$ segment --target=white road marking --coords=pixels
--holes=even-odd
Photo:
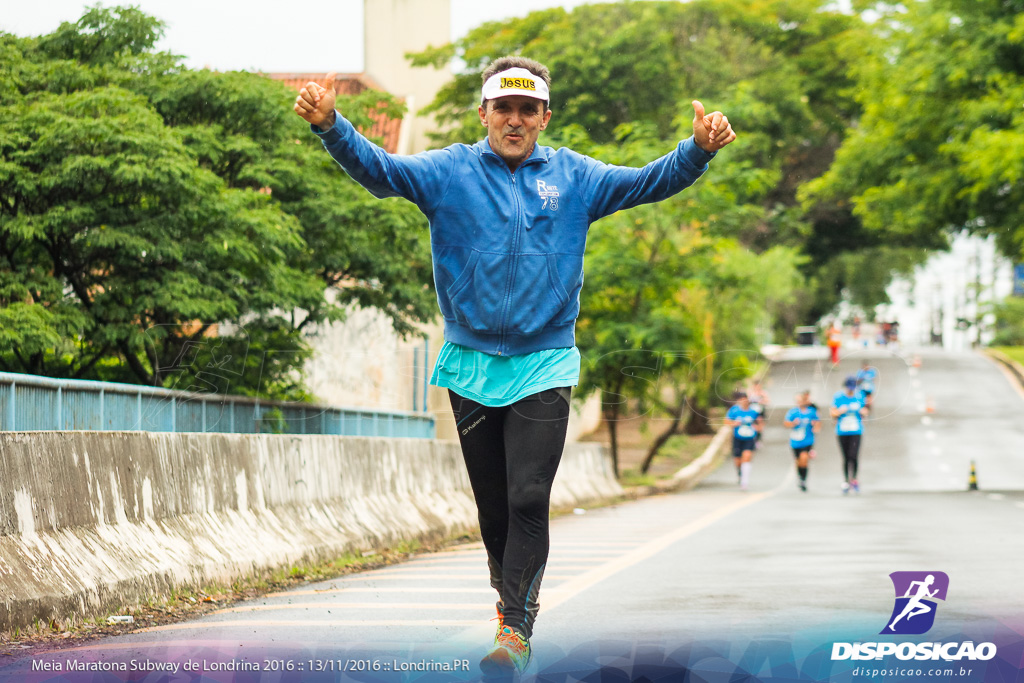
[[[442,610],[465,610],[493,612],[494,607],[485,603],[389,603],[385,602],[343,603],[333,602],[331,603],[290,603],[286,604],[238,606],[214,611],[210,614],[248,613],[253,612],[276,611],[292,609],[303,609],[322,610],[333,609],[344,610],[419,609]]]
[[[215,629],[222,630],[226,627],[235,626],[249,630],[253,627],[271,627],[275,628],[294,627],[305,629],[312,627],[366,627],[373,626],[392,627],[421,626],[426,627],[449,626],[471,626],[479,623],[479,619],[461,620],[447,620],[441,619],[419,620],[405,618],[403,619],[375,619],[355,620],[351,619],[337,620],[312,619],[292,620],[247,619],[232,621],[189,622],[137,629],[136,633],[147,633],[196,629],[194,630]]]
[[[426,572],[418,570],[395,570],[382,574],[375,573],[369,574],[347,576],[338,580],[343,582],[356,581],[403,580],[423,579],[438,580],[458,580],[487,579],[487,572],[482,570],[470,573],[459,574],[449,573]],[[546,573],[544,579],[568,579],[575,578],[575,575],[550,575]]]
[[[598,541],[593,543],[586,541],[561,541],[557,543],[559,547],[569,547],[576,546],[585,547],[589,549],[593,549],[619,547],[623,547],[632,548],[641,545],[636,541]]]
[[[379,587],[345,586],[327,589],[284,591],[267,594],[263,597],[270,598],[315,595],[325,595],[333,593],[418,593],[433,594],[441,592],[460,593],[482,593],[495,594],[494,588],[459,587],[455,586],[431,586]]]

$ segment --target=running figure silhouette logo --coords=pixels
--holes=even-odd
[[[933,625],[936,614],[936,599],[945,601],[950,578],[943,572],[936,571],[926,572],[915,572],[905,571],[889,574],[894,586],[896,596],[894,608],[886,626],[880,633],[885,634],[917,635],[926,633]]]

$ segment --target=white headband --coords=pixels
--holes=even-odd
[[[548,87],[544,80],[526,69],[516,67],[494,74],[484,84],[482,90],[482,101],[513,95],[521,95],[549,102],[549,92]]]

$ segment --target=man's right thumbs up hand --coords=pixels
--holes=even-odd
[[[299,116],[311,124],[317,126],[323,131],[329,130],[335,124],[335,108],[336,94],[335,87],[336,73],[332,72],[327,74],[324,79],[324,86],[311,81],[301,89],[295,101],[294,110]]]

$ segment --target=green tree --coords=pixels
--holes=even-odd
[[[642,127],[668,148],[677,136],[687,136],[691,99],[701,99],[708,108],[725,111],[740,136],[715,165],[711,180],[720,186],[719,203],[743,204],[743,211],[716,212],[707,234],[733,238],[759,253],[779,244],[802,249],[810,258],[802,262],[808,290],[789,314],[790,319],[817,318],[840,299],[843,289],[831,289],[832,257],[877,243],[848,237],[865,232],[843,201],[824,198],[802,205],[796,194],[801,185],[825,172],[843,138],[845,128],[860,115],[861,104],[854,98],[856,81],[852,69],[878,40],[859,17],[839,12],[823,1],[699,0],[695,2],[632,2],[586,5],[569,12],[558,8],[529,14],[524,18],[481,25],[455,43],[413,55],[414,64],[440,65],[457,56],[468,66],[437,97],[430,108],[444,125],[437,142],[472,141],[480,138],[476,110],[482,68],[495,57],[516,52],[538,59],[551,68],[553,118],[543,142],[572,145],[579,136],[601,143],[615,142],[623,128]]]
[[[94,378],[288,398],[306,398],[300,371],[311,350],[305,336],[313,324],[344,318],[348,305],[374,306],[385,312],[401,334],[433,315],[425,221],[405,202],[373,200],[340,172],[289,107],[294,96],[284,85],[254,74],[187,70],[175,56],[152,51],[164,25],[133,8],[95,8],[49,35],[31,39],[0,35],[0,369],[53,376]],[[396,115],[401,108],[383,93],[366,93],[341,104],[356,123],[366,123],[373,109]]]
[[[650,414],[665,418],[641,468],[646,471],[662,446],[676,433],[706,433],[710,408],[722,395],[720,384],[745,378],[761,344],[755,332],[776,307],[791,304],[793,291],[800,282],[798,253],[790,247],[775,247],[759,255],[730,238],[713,235],[716,222],[725,221],[739,227],[761,215],[755,206],[735,202],[729,187],[750,185],[758,170],[737,164],[725,180],[706,177],[671,200],[622,212],[594,223],[588,241],[587,278],[577,330],[577,343],[584,358],[579,394],[601,391],[603,415],[610,432],[613,460],[618,463],[617,423],[637,404],[645,406]],[[573,148],[614,164],[639,165],[658,156],[666,148],[649,127],[622,125],[617,131],[618,139],[606,145],[594,144],[578,127],[567,130]]]
[[[738,140],[720,153],[706,177],[675,199],[613,216],[594,224],[588,243],[587,276],[576,340],[584,356],[581,392],[600,390],[616,456],[616,423],[629,403],[642,404],[668,419],[649,456],[678,430],[706,431],[709,408],[720,400],[720,384],[744,378],[760,344],[756,332],[774,312],[796,305],[795,291],[802,283],[798,268],[814,271],[798,252],[806,248],[816,228],[795,194],[801,183],[825,171],[846,125],[860,110],[851,93],[846,60],[857,59],[865,30],[859,18],[828,10],[823,2],[698,1],[689,3],[630,2],[534,12],[521,19],[482,25],[457,42],[413,56],[416,65],[442,64],[457,55],[468,67],[441,91],[430,108],[445,126],[437,142],[475,141],[480,135],[476,114],[481,70],[496,57],[517,52],[539,60],[551,68],[553,117],[542,143],[571,148],[613,164],[640,165],[662,155],[690,133],[691,99],[701,99],[709,110],[722,109],[738,132]],[[829,207],[811,207],[823,215]]]
[[[875,25],[886,40],[874,42],[856,71],[863,114],[856,127],[851,129],[829,172],[807,186],[802,194],[807,200],[847,203],[877,240],[908,246],[945,248],[948,233],[966,228],[978,234],[995,234],[1002,251],[1017,258],[1024,252],[1024,170],[1024,112],[1019,105],[1024,98],[1024,2],[989,0],[935,0],[909,3],[890,9]]]
[[[630,400],[642,401],[675,418],[670,432],[674,433],[685,407],[677,387],[691,365],[693,349],[701,333],[700,325],[684,302],[686,278],[692,272],[691,255],[700,246],[694,234],[681,231],[673,216],[652,207],[641,207],[598,222],[591,231],[587,270],[587,286],[583,289],[581,315],[577,324],[577,344],[583,357],[579,394],[585,396],[595,391],[600,391],[603,416],[610,432],[613,463],[618,473],[618,423],[627,414]]]
[[[991,343],[992,346],[1024,346],[1024,299],[1017,297],[1011,297],[992,308],[995,315],[994,337]]]

